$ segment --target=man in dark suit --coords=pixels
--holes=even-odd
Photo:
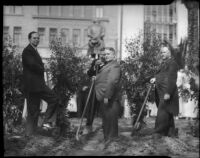
[[[161,64],[162,62],[160,69],[153,79],[151,79],[150,82],[153,83],[155,82],[155,99],[158,110],[155,125],[155,132],[154,136],[159,137],[163,135],[164,136],[176,136],[176,132],[174,120],[174,116],[178,115],[179,111],[178,91],[176,83],[177,77],[178,65],[172,55],[168,47],[162,47],[161,50]]]
[[[26,127],[25,131],[27,136],[33,135],[37,126],[38,118],[40,112],[39,108],[41,99],[42,99],[48,103],[48,107],[45,114],[45,118],[44,122],[43,127],[48,128],[52,128],[52,122],[55,122],[58,106],[58,100],[56,96],[52,90],[47,86],[46,86],[44,78],[44,65],[40,56],[37,50],[37,47],[39,43],[39,37],[38,33],[33,31],[29,33],[28,37],[29,41],[29,45],[24,49],[22,55],[23,73],[23,77],[24,89],[25,95],[27,99],[27,116]]]
[[[88,104],[86,116],[87,120],[86,121],[86,125],[83,131],[83,134],[87,134],[93,131],[92,126],[94,120],[95,114],[99,112],[99,106],[100,106],[98,101],[96,97],[96,95],[94,89],[93,89],[91,94],[92,94],[89,100],[89,104]],[[104,63],[99,59],[95,59],[95,54],[91,54],[91,56],[93,59],[93,61],[92,61],[90,69],[87,71],[87,75],[91,78],[94,79],[94,78],[100,69],[103,67]],[[86,91],[88,94],[89,90],[89,89],[87,89]]]

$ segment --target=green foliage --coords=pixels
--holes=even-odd
[[[59,112],[57,124],[60,128],[60,135],[63,136],[69,135],[70,128],[70,124],[68,119],[69,115],[67,110],[68,103],[70,99],[82,86],[87,84],[89,81],[89,79],[87,75],[85,70],[87,66],[87,61],[90,60],[86,57],[83,57],[79,56],[80,53],[78,48],[69,46],[70,45],[63,45],[61,39],[59,38],[50,43],[50,48],[52,52],[51,56],[48,62],[49,66],[49,72],[51,73],[52,77],[52,82],[54,86],[54,90],[56,93],[60,101],[61,109],[60,107]]]
[[[5,39],[4,38],[3,45],[3,117],[5,132],[11,131],[9,132],[11,132],[16,125],[21,123],[21,118],[23,106],[23,101],[22,88],[20,84],[21,83],[22,75],[22,70],[21,57],[19,53],[17,51],[17,47],[13,45],[12,46],[12,41],[9,37]]]
[[[136,38],[127,40],[125,46],[126,46],[126,50],[130,53],[130,56],[125,59],[123,64],[122,65],[122,82],[123,88],[127,95],[130,105],[134,105],[133,109],[135,109],[135,110],[131,112],[138,114],[146,95],[149,86],[149,82],[152,77],[154,77],[154,76],[158,69],[159,65],[159,53],[161,41],[159,37],[153,32],[152,32],[147,36],[146,40],[143,39],[143,35],[141,32]]]
[[[49,66],[49,70],[52,76],[52,82],[54,86],[54,90],[55,90],[62,101],[61,102],[65,104],[69,101],[70,97],[72,97],[82,86],[88,82],[88,77],[85,71],[86,66],[85,64],[89,59],[86,57],[82,57],[77,55],[80,53],[78,48],[69,46],[70,45],[63,45],[61,39],[59,38],[50,43],[50,48],[52,52],[51,56],[48,62]]]

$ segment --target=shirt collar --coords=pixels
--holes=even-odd
[[[34,46],[30,43],[30,44],[37,52],[37,47]]]

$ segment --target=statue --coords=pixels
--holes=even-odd
[[[99,51],[105,47],[103,37],[104,39],[105,33],[105,29],[101,24],[100,26],[100,21],[96,19],[94,19],[93,22],[93,24],[88,27],[88,34],[87,34],[89,38],[88,47],[89,47],[88,50],[88,55],[97,54],[98,54]]]

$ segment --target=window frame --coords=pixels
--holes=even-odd
[[[22,39],[22,27],[20,26],[14,26],[13,29],[13,43],[18,46],[20,46],[21,42],[20,42]],[[16,30],[14,29],[19,28],[19,33],[17,32],[16,34]],[[15,39],[17,39],[16,36],[16,35],[18,35],[20,36],[17,36],[18,38],[18,40]]]

